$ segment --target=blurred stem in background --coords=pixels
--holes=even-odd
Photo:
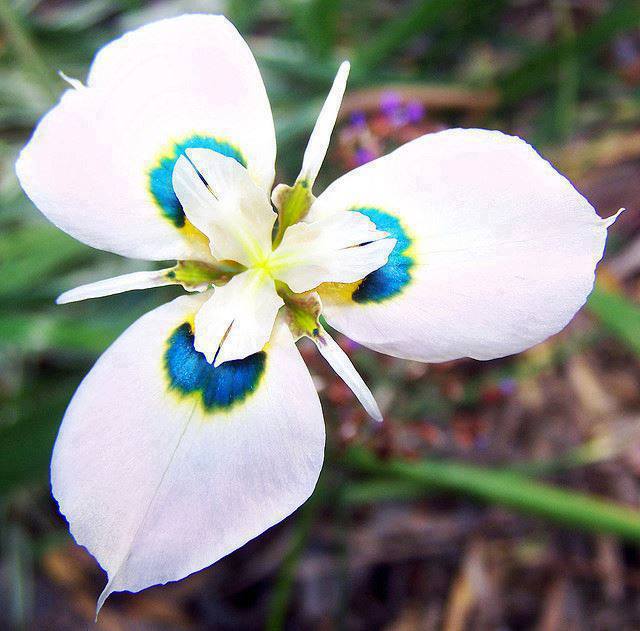
[[[8,38],[18,61],[26,73],[43,88],[53,101],[59,91],[56,82],[54,73],[38,51],[22,18],[8,0],[0,0],[0,24],[5,34]]]
[[[434,26],[445,12],[457,4],[448,0],[417,0],[402,14],[384,26],[367,41],[362,43],[356,54],[352,72],[355,76],[365,76],[383,62],[399,48],[405,45],[419,33],[427,32],[429,28]]]
[[[289,548],[280,566],[270,600],[265,626],[266,631],[276,631],[284,628],[288,609],[296,577],[296,571],[301,557],[304,552],[313,525],[322,506],[327,500],[328,490],[326,473],[322,473],[320,478],[312,495],[296,514],[289,544]],[[334,491],[331,496],[336,496]]]
[[[543,517],[564,525],[581,530],[613,534],[631,541],[640,542],[640,511],[625,507],[615,503],[597,499],[572,490],[565,490],[541,483],[510,470],[494,470],[451,461],[428,459],[412,462],[394,458],[387,460],[379,459],[363,447],[353,447],[345,455],[344,460],[347,465],[357,470],[379,476],[386,476],[422,485],[426,489],[460,493],[493,504],[502,505],[526,513]],[[407,492],[407,485],[398,487],[403,494]]]
[[[512,106],[523,98],[544,88],[554,79],[555,70],[565,59],[573,57],[582,68],[599,53],[603,47],[617,34],[637,27],[640,23],[640,4],[635,0],[615,0],[602,15],[578,34],[574,34],[572,30],[565,25],[560,39],[553,45],[544,44],[534,49],[514,68],[506,73],[500,81],[503,97],[502,102],[504,106]]]
[[[573,136],[575,130],[580,83],[580,68],[576,52],[576,34],[570,5],[567,0],[554,0],[553,7],[559,39],[566,44],[566,55],[559,61],[557,87],[557,94],[554,105],[553,112],[554,129],[551,138],[556,142],[564,142]]]

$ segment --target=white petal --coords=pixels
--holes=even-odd
[[[275,138],[270,107],[257,65],[244,40],[224,17],[209,15],[187,15],[150,24],[125,35],[100,50],[93,64],[86,87],[66,91],[58,105],[42,119],[15,167],[24,190],[43,213],[60,228],[92,246],[129,256],[153,260],[210,258],[206,240],[187,223],[170,181],[174,163],[186,147],[210,147],[243,161],[257,182],[268,192],[274,176]]]
[[[261,270],[249,270],[234,277],[225,285],[214,290],[213,294],[201,308],[195,318],[195,348],[204,354],[209,362],[213,362],[216,367],[226,361],[244,358],[261,350],[270,337],[278,310],[284,303],[282,299],[276,292],[273,279]]]
[[[166,275],[171,271],[171,267],[163,270],[134,272],[84,285],[72,289],[61,294],[56,300],[56,304],[65,304],[88,299],[101,297],[133,290],[137,290],[174,284],[176,282]]]
[[[83,85],[82,82],[77,79],[71,77],[64,73],[63,71],[59,70],[58,73],[59,76],[74,89],[79,90],[85,89],[86,86]]]
[[[311,289],[324,282],[350,283],[361,279],[386,263],[388,256],[395,244],[395,240],[385,238],[387,233],[377,230],[374,223],[360,213],[340,212],[323,217],[316,221],[298,223],[288,228],[279,247],[274,252],[270,262],[270,268],[275,277],[287,283],[294,292],[303,292]]]
[[[347,292],[321,291],[328,323],[360,343],[395,356],[427,361],[443,361],[466,356],[489,359],[515,353],[540,342],[563,328],[585,301],[594,283],[594,269],[603,252],[608,222],[601,220],[587,201],[524,141],[496,132],[481,130],[451,130],[418,138],[385,157],[357,169],[336,181],[319,197],[310,211],[310,219],[349,209],[359,209],[398,240],[387,264]]]
[[[213,254],[219,259],[230,259],[248,266],[265,260],[271,253],[272,231],[276,216],[271,207],[267,194],[254,183],[246,169],[233,159],[205,149],[187,150],[187,155],[179,158],[173,173],[173,186],[187,216],[194,226],[209,237]]]
[[[345,90],[350,68],[349,61],[344,61],[339,68],[329,93],[314,127],[304,154],[302,168],[296,181],[306,181],[309,189],[311,189],[326,155],[330,141],[330,137],[334,127]]]
[[[322,330],[319,335],[312,338],[316,344],[320,352],[338,375],[352,391],[363,406],[368,414],[375,420],[381,422],[383,417],[371,391],[358,373],[347,355],[341,348],[329,335],[326,331]]]
[[[112,591],[138,591],[152,585],[177,580],[208,566],[283,519],[305,501],[314,488],[323,461],[324,433],[321,410],[315,388],[286,327],[278,327],[265,352],[247,361],[214,368],[193,349],[190,324],[203,296],[184,296],[149,313],[132,325],[105,353],[79,387],[67,411],[55,445],[51,471],[53,492],[77,542],[86,547],[108,573],[109,582],[99,601],[99,607]]]

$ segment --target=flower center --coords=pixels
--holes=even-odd
[[[252,268],[260,270],[274,278],[273,271],[272,253],[266,253],[266,254],[256,258]]]

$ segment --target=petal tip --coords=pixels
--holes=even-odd
[[[194,338],[194,349],[205,356],[207,362],[217,368],[220,362],[217,356],[221,354],[218,351],[218,347],[216,347],[216,350],[212,352],[212,349],[208,346],[202,344],[201,340],[201,336],[196,335]],[[197,328],[197,321],[196,323],[196,330]]]
[[[374,398],[373,394],[355,368],[346,353],[341,348],[329,335],[323,328],[319,336],[312,338],[321,354],[339,376],[352,391],[368,415],[377,422],[382,422],[383,417],[378,405]]]
[[[85,88],[85,87],[81,81],[77,79],[71,77],[61,70],[58,70],[58,75],[69,85],[76,90],[81,90]]]
[[[96,605],[96,609],[95,614],[94,623],[97,623],[98,617],[100,612],[106,601],[112,592],[112,582],[110,579],[107,584],[103,590],[98,598]]]
[[[622,213],[626,211],[626,208],[620,208],[615,214],[609,217],[602,220],[604,223],[606,228],[607,228],[614,224],[615,222]]]

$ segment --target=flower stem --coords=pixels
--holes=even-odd
[[[301,556],[304,551],[319,508],[323,502],[326,492],[324,477],[321,477],[313,494],[300,510],[292,532],[290,547],[283,560],[273,590],[268,610],[265,627],[266,631],[280,631],[285,628],[285,623],[297,570]]]

